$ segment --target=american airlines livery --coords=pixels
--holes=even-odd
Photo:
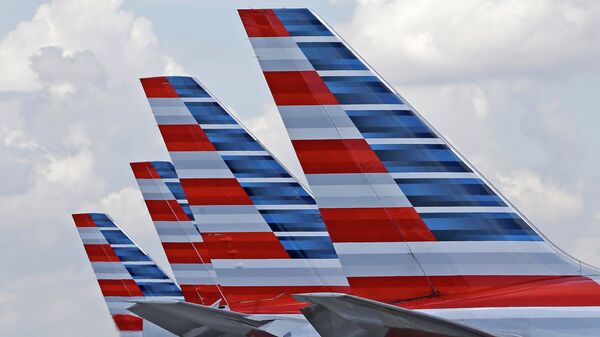
[[[93,213],[72,215],[110,311],[122,336],[238,337],[354,337],[515,336],[600,336],[600,271],[571,257],[552,244],[535,228],[337,34],[318,15],[307,9],[243,9],[238,12],[310,187],[310,193],[198,80],[183,76],[165,76],[140,79],[172,162],[155,161],[131,163],[131,167],[175,277],[173,282],[106,215]]]

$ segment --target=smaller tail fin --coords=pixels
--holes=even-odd
[[[168,299],[183,300],[181,291],[157,265],[150,257],[146,255],[112,219],[105,214],[95,213],[72,214],[72,216],[83,244],[83,245],[96,276],[110,313],[121,336],[126,337],[135,337],[147,335],[166,337],[173,335],[165,330],[130,313],[127,309],[134,304],[126,301],[141,299]]]
[[[176,280],[181,287],[186,301],[204,305],[212,305],[226,299],[222,295],[207,247],[195,222],[188,202],[174,167],[170,162],[154,161],[130,163],[131,167],[169,262],[173,270]]]

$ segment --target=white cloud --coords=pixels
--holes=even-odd
[[[105,69],[112,84],[116,85],[139,74],[147,75],[175,67],[175,63],[159,49],[158,41],[154,34],[151,21],[143,17],[137,17],[132,13],[120,8],[124,0],[109,0],[100,2],[92,0],[54,0],[40,6],[31,20],[22,22],[0,41],[0,73],[4,74],[0,80],[0,91],[23,91],[40,89],[40,81],[47,73],[41,72],[30,65],[29,60],[46,47],[52,48],[60,47],[73,64],[69,67],[71,76],[78,74],[77,70],[84,70],[82,78],[90,75],[86,70],[91,65],[90,58],[95,56]],[[55,59],[60,57],[55,49],[51,49]],[[60,67],[51,75],[60,77]],[[53,60],[48,58],[45,65],[51,65]],[[45,70],[52,72],[51,67]]]
[[[501,175],[497,177],[500,184],[499,188],[507,198],[513,202],[527,216],[535,222],[546,223],[554,223],[559,222],[576,217],[582,213],[584,201],[581,189],[577,189],[574,193],[566,190],[553,181],[547,179],[545,180],[538,174],[529,170],[520,170],[507,175]]]
[[[502,77],[536,73],[555,72],[594,64],[600,53],[600,46],[596,43],[600,29],[600,3],[587,1],[547,0],[523,1],[466,0],[443,2],[434,0],[410,1],[358,0],[352,24],[341,30],[344,36],[375,65],[395,69],[390,79],[395,82],[450,80],[465,77]]]
[[[18,252],[20,259],[5,259],[0,262],[4,282],[0,282],[0,335],[103,336],[116,335],[70,217],[71,212],[107,211],[152,253],[164,264],[164,259],[150,221],[128,166],[128,161],[162,159],[165,154],[137,77],[162,74],[165,70],[185,72],[173,58],[161,49],[150,21],[122,8],[122,0],[95,1],[89,0],[53,0],[40,6],[31,19],[20,23],[0,40],[0,157],[0,170],[5,178],[0,191],[0,210],[3,234],[0,238],[0,244],[6,252]],[[30,324],[31,316],[38,317],[37,324]],[[83,314],[79,308],[87,308]]]

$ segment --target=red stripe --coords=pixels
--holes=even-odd
[[[194,124],[192,125],[159,125],[159,129],[161,133],[166,146],[169,151],[215,151],[215,148],[198,124]]]
[[[181,184],[186,195],[190,205],[253,205],[251,200],[239,183],[235,178],[212,178],[210,179],[181,179]]]
[[[348,277],[348,281],[354,295],[371,299],[387,303],[392,303],[400,301],[428,296],[432,294],[433,290],[426,277],[422,276],[403,276],[399,277],[379,276],[373,276],[369,277]]]
[[[96,227],[95,223],[92,219],[89,213],[84,213],[82,214],[72,214],[73,219],[75,223],[76,227]]]
[[[84,244],[84,248],[89,258],[90,262],[119,262],[120,260],[112,248],[109,244]]]
[[[190,221],[190,219],[181,206],[176,200],[144,200],[153,221]]]
[[[349,293],[349,288],[344,286],[249,286],[245,287],[241,286],[224,286],[222,288],[226,296],[231,309],[233,311],[249,314],[290,314],[299,313],[299,310],[308,304],[295,301],[291,296],[293,294],[326,292]]]
[[[421,297],[427,297],[433,293],[430,284],[434,285],[437,295],[429,300],[414,302],[419,304],[419,308],[431,304],[430,308],[434,308],[440,303],[454,298],[463,299],[471,294],[484,293],[493,289],[514,289],[520,285],[527,284],[555,283],[564,280],[565,276],[515,275],[453,275],[449,276],[382,276],[360,277],[348,277],[352,290],[352,294],[388,303],[393,303]]]
[[[503,276],[487,276],[489,282],[497,285],[493,288],[483,291],[473,293],[442,296],[410,302],[402,305],[404,307],[414,309],[445,308],[503,307],[560,306],[600,306],[600,285],[589,278],[577,276],[569,277],[548,277],[544,280],[539,276],[519,277],[524,280],[524,284],[511,286],[500,286],[497,280],[501,280]],[[526,281],[528,277],[533,281]],[[465,277],[469,279],[477,277]]]
[[[211,305],[220,299],[221,299],[221,295],[216,285],[180,285],[186,302],[194,303],[204,305]],[[222,302],[221,304],[225,305],[226,303]]]
[[[161,179],[160,175],[153,165],[149,162],[138,162],[134,163],[130,163],[133,172],[136,179]]]
[[[149,98],[174,98],[179,97],[177,93],[170,83],[166,77],[156,77],[152,78],[141,78],[140,80],[146,95]]]
[[[335,105],[339,104],[335,97],[328,88],[316,71],[278,71],[276,72],[264,72],[264,75],[277,105]]]
[[[143,293],[134,280],[124,279],[126,280],[98,280],[102,293],[105,296],[133,297],[139,296],[143,296]]]
[[[210,257],[205,243],[201,242],[163,242],[162,245],[169,262],[177,264],[177,263],[188,264],[197,263],[199,264],[210,263]]]
[[[143,319],[130,315],[121,314],[112,315],[114,321],[119,331],[143,331]]]
[[[248,233],[203,233],[203,238],[208,249],[212,259],[258,259],[281,258],[291,258],[273,232],[250,232]]]
[[[305,174],[340,173],[378,173],[387,172],[385,167],[364,139],[345,139],[341,140],[296,140],[292,141],[295,150]]]
[[[239,9],[238,12],[248,36],[249,37],[274,37],[289,36],[289,33],[276,15],[272,9]]]
[[[410,207],[400,207],[396,208],[364,208],[320,209],[321,214],[329,232],[333,242],[392,242],[415,241],[435,241],[435,238],[429,229],[422,220],[414,208]]]

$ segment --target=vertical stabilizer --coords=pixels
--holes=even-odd
[[[500,285],[518,284],[547,278],[581,274],[581,264],[550,244],[400,96],[324,22],[309,9],[250,9],[238,11],[304,172],[314,194],[338,255],[355,294],[387,302],[408,297],[445,293],[467,292]]]
[[[144,299],[151,299],[164,300],[168,299],[183,300],[181,291],[156,264],[153,260],[144,253],[115,223],[112,219],[105,214],[95,213],[84,213],[72,215],[84,247],[97,279],[110,313],[121,336],[126,337],[141,337],[145,336],[168,337],[175,337],[171,333],[131,313],[126,309],[133,305],[130,301]]]
[[[246,312],[295,313],[302,306],[290,296],[295,293],[307,291],[348,291],[348,285],[314,200],[308,193],[219,103],[204,87],[190,77],[157,77],[141,79],[142,84],[191,210],[205,243],[222,290],[232,310]]]

